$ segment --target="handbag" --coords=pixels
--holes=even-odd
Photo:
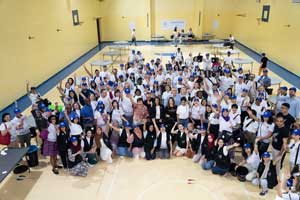
[[[194,153],[189,147],[186,153],[186,157],[189,158],[193,158],[194,154]]]
[[[299,172],[299,165],[295,164],[297,163],[299,151],[300,145],[298,145],[297,150],[296,157],[294,162],[294,166],[292,170],[291,171],[291,176],[298,176],[296,174],[300,173]]]
[[[40,138],[44,140],[45,140],[49,137],[48,136],[49,133],[47,129],[45,129],[41,131],[40,134]]]
[[[7,128],[7,125],[4,123],[5,128],[7,132],[5,135],[2,135],[2,133],[0,133],[0,144],[3,145],[9,145],[10,144],[11,136],[11,135]]]

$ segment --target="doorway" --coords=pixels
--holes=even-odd
[[[99,45],[101,42],[101,33],[100,29],[101,25],[101,18],[96,18],[97,31],[98,43]]]

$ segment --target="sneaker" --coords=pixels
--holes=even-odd
[[[258,194],[261,196],[263,196],[267,194],[269,192],[267,191],[263,191]]]
[[[59,174],[59,172],[57,168],[55,168],[51,170],[53,171],[52,172],[57,175]]]
[[[63,166],[57,165],[56,168],[61,169],[63,168]]]

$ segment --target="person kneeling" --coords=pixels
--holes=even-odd
[[[264,152],[262,156],[262,158],[263,158],[258,167],[257,172],[257,178],[255,178],[252,182],[253,184],[262,188],[262,190],[260,193],[261,196],[263,196],[268,192],[268,188],[272,189],[274,187],[278,184],[277,178],[276,167],[276,163],[280,160],[282,156],[280,156],[273,162],[270,157],[271,157],[269,152]]]
[[[83,157],[81,156],[82,150],[81,152],[81,147],[78,142],[78,139],[74,136],[70,138],[71,143],[70,147],[68,150],[68,166],[70,169],[70,174],[76,176],[83,176],[83,177],[87,176],[88,172],[88,166],[86,162],[84,160],[83,162]]]
[[[89,127],[86,131],[85,137],[81,141],[81,147],[84,154],[84,158],[87,159],[88,164],[91,165],[95,165],[98,161],[97,162],[96,149],[97,148],[96,146],[92,132],[94,129],[92,126],[90,129]]]
[[[224,175],[229,171],[231,164],[229,154],[229,150],[233,148],[237,147],[241,144],[237,143],[232,144],[234,145],[225,146],[224,143],[223,139],[219,138],[221,139],[218,139],[218,146],[217,151],[215,155],[215,164],[212,168],[212,173],[215,174]]]

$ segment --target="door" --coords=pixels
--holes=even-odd
[[[101,18],[97,18],[96,20],[97,30],[98,44],[102,43],[101,42],[101,34],[100,29],[101,25],[100,27],[101,23]]]

